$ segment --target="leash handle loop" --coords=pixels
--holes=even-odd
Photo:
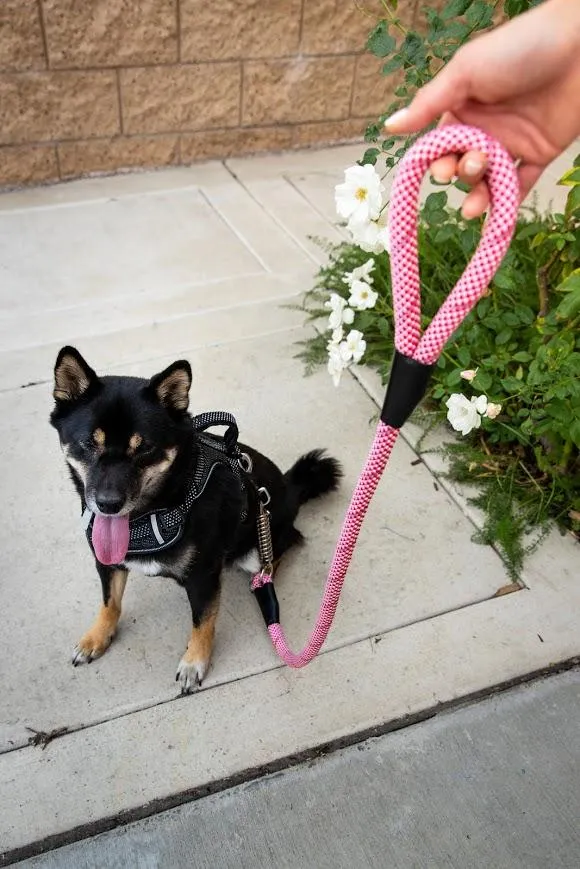
[[[314,658],[327,638],[354,550],[368,507],[388,461],[405,417],[424,392],[431,366],[435,363],[445,343],[485,290],[508,248],[516,221],[519,196],[516,172],[510,157],[499,144],[478,129],[462,126],[446,126],[433,131],[418,141],[401,162],[392,191],[389,217],[396,334],[396,346],[394,387],[390,384],[386,402],[387,418],[379,422],[374,441],[352,496],[333,558],[315,625],[304,649],[297,654],[292,651],[281,627],[271,579],[255,578],[253,585],[273,644],[278,654],[289,667],[302,668]],[[433,160],[447,153],[460,153],[474,149],[483,151],[489,159],[488,181],[493,206],[477,250],[466,271],[421,338],[420,284],[417,251],[417,205],[422,178]]]
[[[497,141],[478,129],[464,125],[448,125],[433,130],[418,140],[401,161],[392,189],[389,211],[390,252],[395,321],[395,345],[399,353],[427,365],[435,363],[449,338],[485,291],[508,249],[516,223],[519,200],[519,187],[513,159]],[[487,182],[490,190],[491,210],[475,253],[463,274],[431,322],[425,333],[421,336],[421,313],[417,234],[418,222],[418,199],[423,178],[433,160],[450,153],[461,154],[471,150],[482,151],[488,158]]]
[[[194,430],[197,432],[202,432],[214,426],[226,426],[226,430],[224,434],[223,438],[227,453],[232,456],[237,457],[240,451],[238,444],[239,431],[235,417],[231,414],[227,412],[217,411],[212,411],[200,414],[193,417]]]

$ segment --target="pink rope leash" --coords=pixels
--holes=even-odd
[[[368,507],[386,466],[401,427],[424,395],[429,375],[445,344],[485,291],[508,249],[516,222],[519,197],[517,177],[512,160],[500,144],[477,129],[460,125],[450,125],[432,131],[416,142],[401,162],[392,188],[389,215],[392,285],[395,320],[395,355],[384,406],[371,449],[356,486],[347,511],[326,583],[319,613],[308,643],[299,654],[292,653],[279,622],[278,607],[271,576],[257,574],[252,581],[252,588],[260,605],[276,652],[287,665],[294,668],[304,667],[317,655],[326,639],[335,614],[343,584]],[[487,154],[489,166],[487,176],[492,206],[477,250],[462,276],[422,335],[419,272],[417,242],[418,201],[421,182],[432,161],[448,153],[463,153],[469,150],[477,150]]]

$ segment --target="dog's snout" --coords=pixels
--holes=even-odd
[[[104,514],[116,514],[120,512],[124,505],[125,501],[118,491],[107,489],[99,492],[95,500],[97,506],[100,512]]]

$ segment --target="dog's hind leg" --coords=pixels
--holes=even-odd
[[[121,613],[122,599],[129,571],[121,568],[105,566],[97,562],[97,568],[101,579],[103,598],[103,604],[92,627],[82,636],[74,650],[72,661],[74,666],[84,663],[89,663],[104,653],[110,644],[115,634]]]
[[[202,585],[191,578],[185,585],[191,607],[193,624],[187,648],[178,666],[176,680],[180,682],[181,694],[187,694],[192,693],[198,685],[201,685],[209,667],[214,641],[216,620],[218,614],[220,598],[220,569],[209,576],[205,574]]]

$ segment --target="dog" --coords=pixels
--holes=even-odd
[[[102,586],[102,605],[94,623],[75,646],[72,662],[75,666],[98,658],[107,650],[117,630],[128,572],[134,568],[147,575],[169,577],[185,588],[191,609],[192,629],[185,653],[179,661],[176,678],[184,695],[200,686],[209,668],[219,604],[222,570],[236,564],[252,576],[263,567],[259,556],[257,521],[261,503],[268,498],[274,564],[278,563],[284,552],[304,539],[294,523],[301,504],[337,489],[342,473],[339,462],[318,449],[304,455],[285,473],[256,449],[236,443],[237,431],[233,417],[208,414],[206,418],[193,417],[188,411],[192,374],[189,362],[179,359],[149,380],[126,376],[98,376],[74,346],[61,348],[54,367],[54,407],[50,416],[80,499],[85,528]],[[230,425],[223,438],[203,431],[216,420]]]

